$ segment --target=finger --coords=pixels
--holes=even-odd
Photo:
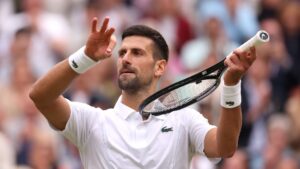
[[[116,45],[116,36],[114,35],[112,35],[110,39],[110,41],[106,51],[107,54],[111,54],[112,52],[112,51]]]
[[[236,71],[243,72],[244,72],[249,68],[250,64],[245,58],[245,56],[241,56],[234,54],[232,54],[231,57],[228,58],[226,63],[229,68]],[[243,60],[241,59],[244,58]]]
[[[242,58],[238,55],[234,53],[234,55],[233,53],[229,59],[233,64],[237,65],[241,64],[241,60],[239,59]]]
[[[250,53],[253,59],[253,62],[256,58],[256,48],[255,47],[251,47],[250,49]]]
[[[247,55],[247,51],[243,51],[239,49],[237,49],[233,51],[233,54],[237,56],[239,57],[237,58],[241,58],[246,56]]]
[[[248,66],[251,62],[249,59],[249,50],[244,50],[238,49],[233,52],[236,56],[238,56],[239,61],[241,65],[248,67]]]
[[[236,69],[237,67],[235,63],[234,64],[230,58],[227,58],[224,62],[225,65],[230,69]]]
[[[100,33],[104,33],[106,30],[108,26],[109,21],[109,17],[105,17],[105,18],[100,29]]]
[[[236,48],[232,53],[238,54],[239,55],[245,51],[245,50],[240,49],[242,48]]]
[[[253,58],[252,53],[248,50],[245,51],[237,50],[233,52],[236,56],[237,55],[241,62],[241,63],[247,67],[247,66],[251,65],[252,61],[253,63]]]
[[[97,25],[98,21],[97,17],[95,17],[92,19],[91,32],[93,33],[97,31]]]
[[[246,55],[241,57],[241,59],[242,63],[246,66],[250,66],[254,61],[256,58],[255,48],[250,48],[250,49],[246,54]]]
[[[228,60],[232,60],[234,64],[235,63],[237,63],[233,61],[239,59],[240,59],[241,51],[235,50],[225,59]]]
[[[112,35],[115,31],[115,28],[111,28],[106,31],[104,36],[106,37],[104,37],[106,40],[110,40]]]

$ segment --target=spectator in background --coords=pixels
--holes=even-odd
[[[277,18],[279,17],[279,14],[282,8],[286,2],[286,0],[261,0],[259,6],[260,6],[260,10],[258,12],[258,17],[261,18],[266,18],[270,17]]]
[[[270,75],[270,79],[272,87],[272,103],[274,107],[275,111],[284,111],[284,107],[290,91],[289,82],[290,84],[290,76],[289,76],[291,69],[292,61],[288,52],[285,45],[283,36],[282,27],[277,19],[273,17],[265,18],[260,21],[261,27],[262,29],[267,31],[271,37],[270,42],[262,47],[261,53],[261,57],[270,57],[271,70]]]
[[[238,0],[205,0],[200,2],[199,1],[198,11],[198,15],[200,19],[202,15],[207,15],[211,13],[215,13],[219,15],[228,36],[230,40],[240,44],[242,43],[251,37],[257,32],[258,28],[258,23],[255,16],[255,12],[248,3],[249,2]]]
[[[3,84],[8,85],[11,80],[12,76],[11,77],[12,70],[18,60],[28,60],[29,58],[28,53],[29,53],[32,37],[32,32],[30,27],[22,27],[16,31],[11,41],[7,44],[7,48],[8,48],[6,52],[2,52],[3,56],[4,57],[0,57],[0,79]]]
[[[189,20],[185,17],[180,9],[180,5],[178,0],[173,1],[169,0],[154,0],[147,2],[143,2],[152,7],[150,11],[147,11],[141,14],[142,18],[140,19],[139,23],[152,27],[160,31],[165,38],[169,46],[170,50],[170,54],[168,66],[166,72],[167,72],[162,78],[160,84],[160,88],[166,87],[168,85],[179,79],[182,72],[183,72],[183,68],[181,63],[181,59],[179,53],[181,50],[183,45],[189,40],[194,37],[192,26],[189,22]]]
[[[187,42],[183,47],[181,54],[181,61],[187,74],[194,73],[204,69],[214,64],[218,61],[222,59],[230,53],[234,49],[239,45],[229,40],[227,36],[222,23],[219,17],[214,14],[210,15],[204,16],[205,18],[202,27],[203,31],[202,35],[200,35],[196,38],[192,40]]]
[[[7,18],[13,13],[13,1],[9,0],[1,0],[0,3],[0,40],[1,40],[1,36],[3,36],[3,32],[2,32],[3,30],[4,22],[6,19]],[[1,41],[0,42],[1,44]]]
[[[192,30],[191,25],[187,19],[185,17],[179,7],[180,5],[177,0],[173,1],[169,0],[151,0],[150,5],[154,8],[148,14],[144,16],[141,20],[142,23],[146,23],[152,24],[153,27],[161,31],[163,36],[165,37],[167,42],[170,46],[171,50],[175,51],[175,53],[179,53],[183,44],[192,38],[193,38],[193,34]]]
[[[187,42],[183,47],[180,56],[183,67],[184,72],[183,72],[185,76],[190,75],[197,72],[209,67],[221,60],[237,47],[237,44],[229,40],[223,27],[222,23],[218,18],[217,14],[212,14],[207,16],[202,16],[206,18],[205,19],[203,25],[203,34],[198,36],[197,38]],[[206,106],[211,111],[201,111],[209,121],[213,124],[217,124],[219,115],[216,113],[221,111],[218,106],[215,106],[219,99],[219,92],[214,92],[202,101],[194,105],[195,106],[199,105],[199,108]]]
[[[117,39],[120,39],[120,31],[122,32],[123,29],[129,25],[131,25],[137,21],[140,17],[140,13],[138,13],[136,8],[131,8],[125,5],[123,0],[86,0],[84,4],[80,4],[81,6],[77,5],[76,8],[72,8],[70,16],[71,20],[71,24],[74,29],[72,29],[72,35],[71,39],[75,43],[71,44],[71,49],[76,49],[80,47],[80,44],[84,43],[88,34],[88,27],[86,26],[91,19],[96,16],[100,18],[102,17],[109,16],[113,19],[112,23],[109,23],[117,29],[116,35]]]
[[[0,168],[7,169],[12,169],[15,164],[15,151],[9,139],[3,129],[4,129],[4,124],[6,119],[6,115],[1,105],[0,106]]]
[[[244,150],[240,149],[241,150],[236,151],[233,157],[226,159],[224,159],[222,166],[221,164],[221,169],[250,169],[248,153]]]
[[[12,38],[15,32],[22,27],[31,27],[32,31],[32,44],[28,54],[30,66],[33,70],[34,76],[38,77],[43,74],[51,67],[56,63],[64,58],[65,58],[66,52],[68,39],[69,27],[67,22],[65,18],[59,15],[47,12],[43,10],[42,1],[38,0],[22,0],[21,3],[23,12],[13,15],[9,17],[3,22],[4,26],[3,31],[4,36],[4,40],[9,42]]]
[[[9,49],[8,53],[4,53],[6,57],[2,61],[0,68],[1,79],[0,90],[2,96],[0,99],[0,103],[3,107],[9,118],[18,116],[21,109],[25,98],[28,98],[27,93],[29,86],[33,83],[34,79],[31,68],[28,62],[28,51],[30,47],[31,43],[30,44],[31,38],[31,33],[30,28],[22,28],[16,32],[14,38],[10,42],[12,43],[7,44]]]
[[[258,56],[252,67],[250,69],[248,73],[244,78],[242,85],[242,96],[243,122],[242,131],[240,137],[240,147],[248,147],[250,151],[255,152],[261,150],[264,139],[264,132],[265,120],[271,109],[271,93],[272,87],[270,81],[270,66],[269,57],[263,57],[262,52],[262,48],[258,47],[257,52]]]
[[[274,18],[279,20],[282,31],[284,41],[288,56],[291,61],[291,69],[288,73],[286,83],[288,89],[291,89],[299,85],[300,81],[300,76],[298,72],[300,72],[299,66],[300,62],[299,56],[300,54],[300,26],[299,22],[300,18],[300,5],[299,1],[295,0],[262,0],[261,3],[261,10],[258,16],[259,20],[263,20],[266,18]],[[286,100],[286,97],[283,99]]]
[[[0,131],[0,168],[3,169],[14,169],[15,167],[15,151],[12,144],[11,144],[9,139]],[[1,115],[1,111],[0,113]]]
[[[117,37],[120,38],[121,36],[122,31],[130,25],[134,24],[138,19],[139,15],[134,8],[129,9],[124,3],[123,0],[98,0],[100,5],[101,11],[98,15],[99,19],[101,17],[110,16],[112,20],[112,21],[110,24],[116,28],[116,32],[115,32]]]
[[[276,167],[276,169],[299,169],[299,166],[298,159],[292,156],[293,157],[286,157],[280,160],[280,161]]]
[[[283,5],[282,9],[280,13],[280,20],[283,28],[284,34],[284,39],[288,53],[293,64],[292,63],[291,78],[289,79],[290,85],[289,83],[289,88],[295,88],[295,87],[300,85],[300,73],[299,75],[300,69],[300,21],[300,3],[299,1],[291,0]]]
[[[56,147],[55,136],[50,132],[46,130],[35,130],[31,139],[30,148],[28,165],[34,169],[57,169],[59,168],[58,164],[57,153],[58,149],[54,148]]]
[[[294,90],[293,91],[287,101],[286,108],[287,113],[290,118],[291,122],[291,127],[292,131],[290,132],[291,136],[290,145],[297,159],[300,159],[300,132],[297,131],[300,131],[300,113],[299,115],[300,109],[300,88],[298,88]]]
[[[66,96],[72,100],[85,103],[90,104],[97,107],[101,107],[103,109],[112,108],[120,93],[120,89],[116,87],[115,82],[116,73],[115,68],[116,66],[113,58],[108,58],[110,59],[103,60],[102,65],[103,66],[95,67],[90,70],[85,74],[77,79],[67,93]]]
[[[5,119],[1,121],[1,130],[7,137],[14,150],[16,164],[21,165],[30,165],[29,155],[32,150],[30,146],[34,132],[38,129],[49,129],[47,122],[39,117],[41,117],[37,110],[29,99],[28,94],[29,88],[34,81],[34,76],[32,73],[31,67],[29,63],[29,57],[28,52],[31,47],[32,29],[27,27],[18,30],[8,46],[9,50],[6,56],[6,60],[3,62],[3,66],[0,69],[4,70],[5,76],[7,82],[2,85],[0,92],[1,92],[0,107],[3,108],[3,115],[5,112]],[[8,152],[6,157],[10,157]],[[6,148],[10,148],[8,144]]]
[[[255,154],[251,154],[251,167],[254,169],[258,168],[267,169],[273,169],[278,165],[281,160],[290,155],[289,151],[289,136],[291,128],[290,123],[290,119],[286,115],[275,113],[276,114],[272,114],[268,120],[267,125],[267,137],[261,150]]]

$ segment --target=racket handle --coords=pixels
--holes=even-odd
[[[239,47],[238,48],[239,50],[246,51],[250,49],[251,47],[255,46],[255,47],[259,45],[269,41],[270,39],[269,35],[266,31],[262,30],[259,31],[255,34],[257,35],[255,35],[250,39],[244,43]]]

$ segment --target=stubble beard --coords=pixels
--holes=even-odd
[[[152,80],[150,79],[146,81],[142,82],[139,78],[135,76],[136,77],[132,78],[121,79],[119,76],[118,81],[119,88],[123,90],[124,91],[131,93],[137,93],[142,90],[148,86],[152,83]]]

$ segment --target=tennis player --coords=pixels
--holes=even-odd
[[[228,68],[224,75],[221,98],[222,112],[218,126],[210,125],[207,120],[198,112],[188,107],[166,115],[156,116],[150,115],[148,119],[143,119],[137,111],[139,104],[156,90],[158,81],[165,71],[168,59],[168,47],[164,39],[159,32],[148,27],[140,25],[127,28],[122,35],[122,42],[118,54],[117,66],[118,70],[118,83],[122,93],[114,108],[105,110],[89,106],[89,105],[68,100],[61,95],[75,78],[97,64],[101,65],[101,60],[111,56],[117,40],[113,37],[114,28],[108,26],[109,18],[105,18],[100,29],[97,28],[97,18],[93,18],[91,29],[86,45],[73,54],[67,59],[57,64],[44,76],[35,83],[30,93],[31,98],[36,106],[54,128],[58,130],[68,139],[78,147],[84,169],[188,169],[191,157],[196,153],[207,157],[213,161],[232,156],[236,150],[241,126],[241,108],[240,83],[241,78],[256,58],[255,49],[251,47],[251,52],[244,52],[234,51],[230,59],[225,60]],[[228,103],[228,100],[235,101]]]

